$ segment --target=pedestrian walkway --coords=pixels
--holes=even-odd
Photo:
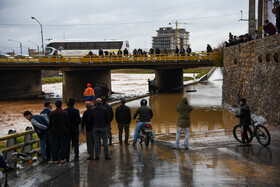
[[[51,187],[60,186],[128,186],[227,186],[232,185],[236,186],[247,185],[257,186],[280,185],[280,180],[279,176],[280,168],[280,149],[279,151],[280,141],[272,143],[270,147],[263,147],[256,142],[256,143],[249,147],[240,147],[235,142],[217,145],[213,144],[206,146],[196,147],[192,147],[188,150],[183,150],[175,151],[171,149],[172,145],[169,143],[156,142],[154,146],[140,146],[139,144],[135,147],[116,144],[110,147],[110,153],[112,160],[106,161],[102,153],[100,161],[87,161],[85,151],[87,145],[83,144],[80,146],[81,153],[79,162],[72,162],[60,165],[48,164],[31,167],[19,173],[20,177],[9,181],[10,186],[53,186]]]

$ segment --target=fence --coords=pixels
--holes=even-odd
[[[133,55],[126,55],[128,56],[120,55],[107,55],[99,56],[95,55],[77,56],[43,56],[21,57],[0,57],[0,62],[9,63],[95,63],[112,62],[110,63],[117,62],[125,63],[138,62],[175,62],[182,62],[195,61],[199,62],[203,60],[209,61],[213,61],[216,57],[218,53],[193,53],[187,54],[165,54],[147,55],[143,54]]]
[[[6,141],[6,146],[5,148],[1,148],[0,151],[3,153],[6,160],[10,157],[13,152],[16,152],[17,149],[21,149],[22,148],[21,152],[24,153],[28,154],[28,158],[27,156],[26,160],[31,160],[34,153],[38,153],[40,152],[40,148],[37,147],[36,149],[33,149],[33,144],[39,143],[39,139],[33,139],[32,135],[35,133],[35,132],[32,127],[28,126],[27,128],[26,126],[26,131],[21,133],[17,133],[16,130],[9,130],[8,135],[3,137],[0,137],[0,140],[1,144]],[[16,139],[23,136],[24,137],[24,141],[20,143],[17,143]],[[16,166],[16,162],[12,163],[10,163],[11,167],[15,168]]]

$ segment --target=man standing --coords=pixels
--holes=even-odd
[[[212,47],[208,44],[207,45],[207,46],[206,50],[207,48],[207,53],[209,53],[213,52]]]
[[[68,113],[64,110],[62,108],[62,101],[58,100],[57,100],[55,104],[57,108],[53,111],[51,112],[49,120],[49,127],[51,135],[52,149],[52,154],[53,160],[55,164],[68,162],[66,161],[69,147],[69,137],[71,132],[70,130],[70,126]],[[60,152],[60,163],[58,158]]]
[[[106,160],[110,160],[111,158],[109,155],[108,145],[107,130],[107,125],[110,121],[110,118],[106,108],[102,107],[102,100],[99,98],[97,98],[96,101],[96,107],[93,109],[91,111],[89,115],[89,121],[93,127],[94,146],[95,150],[95,160],[99,160],[100,151],[100,145],[99,141],[101,136],[104,145],[104,149],[105,157]]]
[[[44,116],[44,118],[45,116],[48,121],[49,119],[49,117],[52,110],[52,106],[50,102],[48,102],[48,101],[44,103],[44,108],[42,112],[40,114]]]
[[[91,103],[87,103],[86,105],[87,109],[83,114],[82,120],[82,124],[81,126],[83,134],[84,135],[86,135],[87,149],[87,150],[89,157],[88,156],[87,160],[93,160],[94,152],[94,140],[92,130],[92,126],[89,121],[89,115],[93,107],[93,104]]]
[[[23,114],[26,119],[30,121],[34,129],[40,140],[40,145],[42,158],[42,162],[47,162],[46,156],[46,152],[45,148],[48,135],[47,129],[49,124],[47,120],[44,116],[38,115],[31,115],[33,114],[29,111],[25,111],[24,114]]]
[[[87,87],[84,92],[85,102],[88,103],[94,103],[95,95],[95,91],[94,93],[93,87],[92,89],[90,82],[89,84],[88,82]]]
[[[248,126],[251,125],[251,115],[249,107],[246,103],[246,99],[245,98],[241,98],[243,99],[240,99],[240,106],[241,106],[240,110],[240,114],[236,115],[237,118],[240,118],[240,123],[243,127],[242,141],[243,141],[242,145],[249,145],[249,138],[247,133],[247,129],[251,127]]]
[[[112,145],[112,138],[111,125],[112,119],[113,121],[114,113],[112,107],[105,102],[107,102],[106,98],[103,98],[102,101],[102,106],[107,109],[109,115],[109,119],[110,119],[108,124],[107,125],[108,135],[109,141],[109,145]]]
[[[178,112],[177,129],[176,137],[176,141],[174,145],[173,149],[179,149],[179,143],[181,134],[183,129],[184,129],[185,135],[185,139],[184,143],[185,149],[188,149],[188,144],[189,130],[190,124],[191,126],[190,114],[193,109],[189,104],[188,99],[185,97],[183,97],[180,102],[178,106],[176,108],[176,112]]]
[[[95,98],[101,98],[101,89],[99,85],[100,84],[96,84],[94,88]]]
[[[51,103],[47,101],[47,102],[44,103],[44,107],[45,107],[41,113],[39,114],[42,115],[47,119],[47,120],[49,124],[49,118],[50,114],[52,111],[52,107]],[[48,161],[52,160],[51,159],[51,142],[50,133],[48,133],[46,143],[46,156]]]
[[[75,161],[78,161],[79,159],[79,125],[81,122],[80,113],[78,109],[74,108],[75,100],[72,98],[70,98],[68,102],[68,108],[65,109],[68,113],[70,125],[71,130],[70,141],[72,140],[72,147],[74,147],[75,159]],[[68,155],[68,159],[69,161],[70,152],[70,148],[69,146]]]
[[[189,45],[186,50],[186,51],[188,54],[189,55],[192,51]]]
[[[273,14],[274,13],[276,17],[276,25],[278,33],[280,33],[280,7],[279,2],[276,1],[274,4],[274,7],[276,8],[272,9]]]
[[[115,113],[116,120],[118,124],[119,132],[119,144],[122,145],[122,134],[124,128],[125,134],[125,145],[129,145],[128,141],[129,135],[129,128],[131,121],[131,113],[130,108],[125,105],[125,101],[126,102],[124,98],[122,98],[121,101],[121,105],[116,108],[116,115]]]

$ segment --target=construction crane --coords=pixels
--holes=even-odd
[[[176,47],[178,47],[178,24],[190,24],[188,23],[182,22],[178,22],[178,20],[174,21],[176,22],[170,22],[169,25],[174,24],[176,25],[175,33]]]

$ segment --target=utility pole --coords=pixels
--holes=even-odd
[[[262,31],[263,21],[264,23],[263,16],[263,12],[264,4],[263,6],[264,1],[263,0],[259,0],[258,3],[258,29],[257,38],[262,38],[262,33],[263,35]]]
[[[249,19],[248,30],[248,34],[254,38],[256,37],[254,37],[255,35],[256,26],[255,13],[255,2],[256,4],[255,0],[249,0]]]

